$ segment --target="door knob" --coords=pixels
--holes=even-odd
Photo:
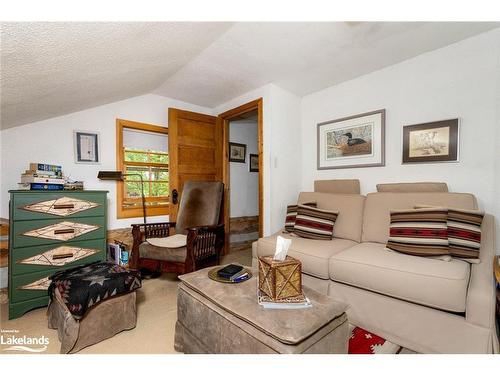
[[[178,202],[178,192],[175,188],[172,192],[172,204],[177,204]]]

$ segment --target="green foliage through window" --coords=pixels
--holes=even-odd
[[[168,204],[169,190],[169,182],[168,165],[169,157],[168,153],[148,150],[124,149],[124,158],[125,174],[133,174],[126,177],[124,187],[124,207],[137,207],[142,205],[140,175],[144,182],[144,190],[147,206],[155,206]]]

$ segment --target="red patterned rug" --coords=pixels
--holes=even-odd
[[[376,335],[358,327],[350,326],[350,336],[348,354],[393,354],[398,353],[401,347]]]

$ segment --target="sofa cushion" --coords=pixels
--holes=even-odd
[[[393,250],[411,255],[422,256],[436,256],[449,254],[447,228],[447,220],[448,210],[445,208],[421,208],[417,209],[391,210],[390,217],[391,217],[389,238],[386,247]]]
[[[331,180],[314,180],[314,191],[317,192],[327,193],[334,194],[360,194],[360,184],[359,179],[335,179]]]
[[[330,278],[335,281],[376,292],[393,297],[436,308],[456,312],[464,312],[470,272],[470,264],[456,259],[446,262],[440,260],[413,256],[399,253],[386,249],[383,244],[365,242],[333,255],[330,260]]]
[[[185,262],[187,253],[187,249],[186,246],[176,248],[160,247],[152,245],[145,241],[139,245],[139,252],[140,258],[144,258],[158,260],[162,261],[179,262]]]
[[[301,204],[313,201],[317,203],[317,207],[321,209],[340,212],[335,224],[334,237],[351,240],[361,242],[361,232],[365,197],[361,195],[349,194],[335,194],[312,192],[303,192],[299,194],[298,203]]]
[[[294,233],[301,237],[306,238],[320,240],[332,240],[334,232],[334,227],[338,214],[336,211],[323,210],[318,208],[299,205],[297,210],[297,214],[294,229]]]
[[[397,209],[407,209],[412,208],[419,204],[425,205],[456,208],[473,210],[477,208],[477,203],[475,198],[472,194],[462,193],[370,193],[366,196],[366,200],[364,208],[362,230],[362,242],[376,242],[385,244],[389,238],[390,211]],[[318,207],[322,207],[318,200]],[[340,222],[342,212],[339,217]]]
[[[419,182],[415,183],[395,183],[377,184],[376,187],[378,192],[441,192],[448,192],[448,187],[446,183],[434,182]]]
[[[176,234],[171,236],[166,237],[154,238],[148,238],[146,241],[151,245],[158,247],[176,248],[185,247],[187,244],[187,235],[180,234]]]
[[[348,240],[335,238],[329,241],[308,239],[299,237],[285,233],[279,232],[272,236],[258,239],[257,246],[253,246],[253,257],[256,258],[262,256],[274,255],[276,246],[276,239],[278,235],[292,240],[288,253],[291,257],[298,259],[302,262],[302,272],[325,280],[329,279],[329,268],[328,261],[331,256],[349,247],[356,245],[356,242]]]

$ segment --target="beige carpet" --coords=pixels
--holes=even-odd
[[[174,349],[174,334],[176,317],[176,297],[178,280],[174,274],[163,274],[159,279],[144,280],[142,288],[137,291],[138,300],[137,305],[138,310],[137,325],[135,329],[122,332],[109,339],[81,350],[80,354],[172,354],[177,353]],[[57,331],[47,328],[46,308],[38,308],[27,313],[18,319],[8,320],[8,307],[6,293],[4,289],[0,295],[0,330],[17,330],[16,336],[22,336],[39,337],[43,335],[49,339],[48,349],[45,354],[59,354],[60,345],[57,335]],[[251,249],[235,252],[225,257],[221,263],[238,263],[251,266]],[[403,348],[400,353],[408,354],[415,353],[410,350]],[[9,352],[0,350],[0,354],[16,354],[25,352]]]
[[[78,353],[99,354],[126,354],[130,353],[145,354],[176,353],[173,346],[176,317],[176,297],[178,280],[174,274],[163,274],[159,279],[144,280],[142,288],[137,291],[138,301],[137,324],[136,328],[129,331],[124,331],[109,339],[84,349]],[[17,330],[16,336],[26,336],[38,337],[43,335],[50,340],[46,354],[59,353],[60,345],[57,335],[57,331],[47,328],[46,308],[39,308],[31,311],[17,319],[8,321],[8,306],[6,298],[2,298],[0,314],[0,329],[5,330]],[[251,265],[251,250],[246,250],[233,253],[223,258],[223,263],[237,262],[244,265]],[[19,352],[8,352],[0,350],[0,354],[13,354]]]

